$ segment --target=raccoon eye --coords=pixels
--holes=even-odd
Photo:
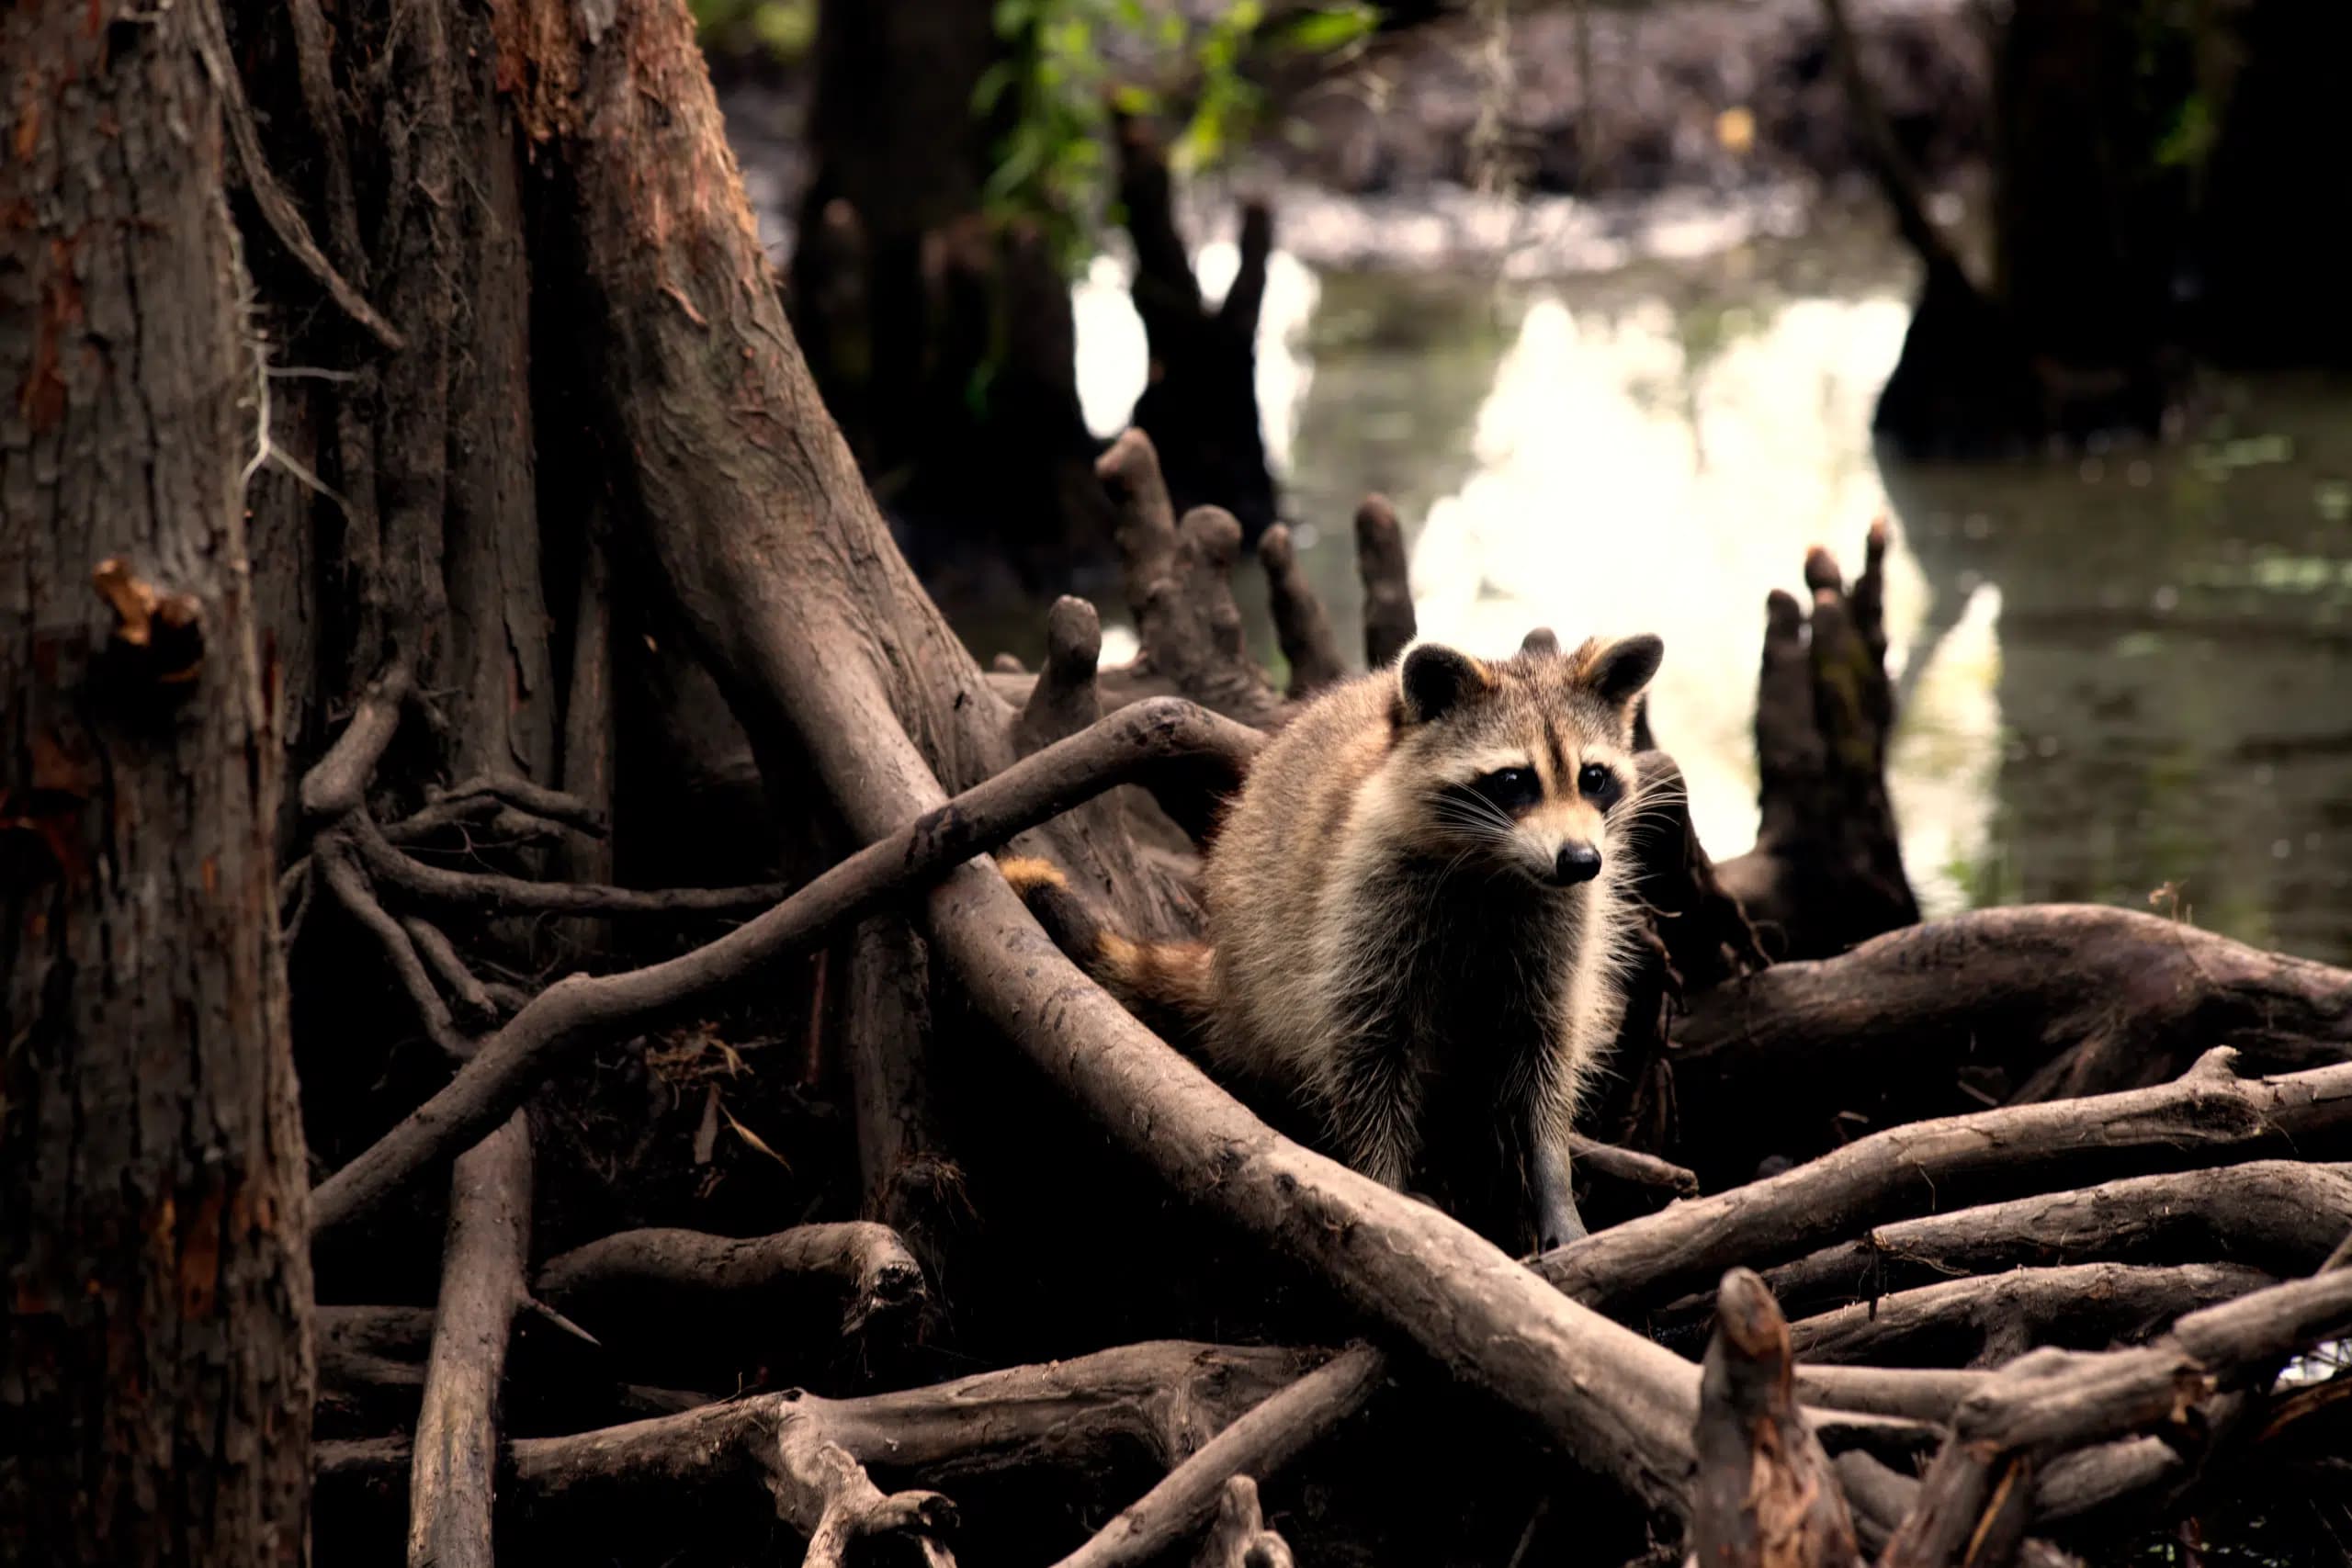
[[[1516,814],[1536,805],[1542,797],[1542,786],[1537,775],[1529,768],[1506,768],[1486,775],[1474,785],[1477,793],[1503,810]]]
[[[1614,803],[1623,791],[1616,774],[1603,765],[1589,761],[1580,768],[1577,777],[1578,786],[1581,793],[1604,809]]]

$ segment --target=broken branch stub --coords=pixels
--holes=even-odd
[[[1386,497],[1373,493],[1360,504],[1355,519],[1358,568],[1363,589],[1363,619],[1367,668],[1383,669],[1398,658],[1418,634],[1402,527]]]
[[[1692,1437],[1698,1458],[1689,1512],[1690,1545],[1702,1568],[1854,1568],[1860,1561],[1852,1521],[1835,1473],[1795,1401],[1790,1330],[1762,1281],[1748,1269],[1734,1269],[1724,1276],[1717,1296],[1717,1323],[1702,1368],[1700,1407]]]

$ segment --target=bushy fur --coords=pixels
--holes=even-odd
[[[1149,1021],[1187,1030],[1227,1079],[1274,1088],[1308,1110],[1328,1149],[1381,1182],[1424,1192],[1500,1243],[1558,1242],[1582,1231],[1567,1194],[1566,1142],[1581,1090],[1617,1027],[1631,926],[1622,908],[1626,829],[1641,808],[1632,755],[1634,703],[1657,665],[1660,645],[1646,637],[1560,652],[1538,638],[1512,659],[1490,663],[1426,644],[1396,667],[1330,688],[1302,709],[1261,754],[1206,857],[1205,893],[1213,944],[1136,945],[1087,914],[1046,865],[1014,862],[1006,868],[1066,947]],[[1564,869],[1578,845],[1599,852],[1600,868]],[[1577,781],[1589,764],[1606,774],[1607,787],[1590,794]],[[1499,806],[1493,780],[1506,768],[1521,771]]]

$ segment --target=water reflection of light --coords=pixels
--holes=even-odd
[[[1077,340],[1077,381],[1084,418],[1095,434],[1108,436],[1124,429],[1148,375],[1146,335],[1128,292],[1129,266],[1108,254],[1096,256],[1071,291]],[[1267,286],[1259,319],[1255,382],[1269,463],[1278,479],[1289,475],[1299,415],[1312,376],[1312,365],[1302,350],[1301,341],[1320,293],[1317,276],[1286,252],[1278,250],[1270,257]],[[1200,247],[1194,257],[1195,274],[1206,299],[1221,300],[1238,268],[1238,248],[1229,240],[1217,240]]]
[[[1864,527],[1886,505],[1867,441],[1871,402],[1898,352],[1908,312],[1892,295],[1854,300],[1811,299],[1709,321],[1703,333],[1658,300],[1608,311],[1575,311],[1556,295],[1535,301],[1479,415],[1475,440],[1477,471],[1431,510],[1414,547],[1413,571],[1423,634],[1481,650],[1505,652],[1533,625],[1551,625],[1565,637],[1656,630],[1669,649],[1653,695],[1657,732],[1685,770],[1700,834],[1720,858],[1752,843],[1756,824],[1752,720],[1764,593],[1776,585],[1800,594],[1805,547],[1826,542],[1854,570]],[[1946,907],[1944,868],[1982,842],[1984,779],[1973,777],[1993,726],[1988,611],[1940,645],[1938,678],[1921,682],[1910,717],[1927,737],[1975,737],[1975,745],[1910,744],[1897,754],[1943,770],[1931,780],[1897,780],[1911,870],[1930,902]],[[1889,565],[1890,660],[1900,669],[1924,609],[1918,572],[1897,539]]]
[[[1982,861],[1991,830],[1999,762],[1999,590],[1987,582],[1973,591],[1957,623],[1930,648],[1913,650],[1913,658],[1924,658],[1892,745],[1888,773],[1890,794],[1903,833],[1906,866],[1924,913],[1931,918],[1960,911],[1977,902],[1963,877]]]

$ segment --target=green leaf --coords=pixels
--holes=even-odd
[[[984,117],[993,112],[1005,93],[1018,82],[1019,73],[1016,63],[1010,60],[1000,60],[989,66],[980,78],[975,88],[972,103],[974,114]]]
[[[1284,47],[1305,53],[1332,53],[1372,35],[1378,24],[1378,13],[1370,5],[1350,5],[1309,11],[1295,17],[1281,29],[1280,41]]]

